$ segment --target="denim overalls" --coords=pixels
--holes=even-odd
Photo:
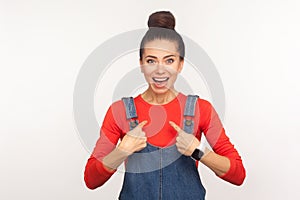
[[[205,189],[201,182],[195,161],[190,157],[180,154],[177,149],[176,145],[163,148],[157,147],[147,143],[147,145],[144,149],[129,156],[126,163],[126,170],[122,189],[119,198],[121,200],[205,200]],[[193,132],[194,124],[193,118],[194,116],[195,106],[198,96],[194,95],[188,95],[185,106],[184,113],[184,132],[191,133]],[[122,98],[126,109],[126,116],[129,123],[130,129],[133,129],[138,123],[135,105],[132,97],[127,98]]]

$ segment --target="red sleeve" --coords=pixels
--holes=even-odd
[[[204,134],[208,142],[214,151],[216,153],[222,156],[226,156],[230,161],[230,168],[227,173],[220,177],[224,180],[236,185],[241,185],[244,180],[246,175],[244,167],[242,161],[241,157],[225,133],[225,131],[216,111],[213,107],[209,102],[205,100],[199,99],[200,113],[200,129]]]
[[[122,109],[120,103],[116,103],[109,107],[109,108],[104,119],[102,126],[100,130],[100,136],[89,159],[88,160],[85,169],[84,175],[84,179],[86,186],[90,189],[95,189],[101,186],[113,175],[116,170],[112,172],[106,170],[103,165],[102,160],[104,157],[114,149],[123,132],[120,128],[122,123],[120,114],[118,114],[117,110]]]

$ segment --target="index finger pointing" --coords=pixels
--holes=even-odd
[[[137,127],[143,128],[146,123],[147,125],[147,122],[149,121],[145,120],[143,121],[137,125],[139,126]]]
[[[172,121],[169,121],[169,124],[178,132],[182,131],[181,130],[181,129],[177,124]]]

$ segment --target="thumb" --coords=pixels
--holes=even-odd
[[[173,121],[169,121],[169,123],[177,132],[181,132],[181,128],[175,123]]]

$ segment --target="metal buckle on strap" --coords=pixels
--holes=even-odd
[[[185,120],[185,125],[187,126],[191,126],[192,124],[192,120]]]
[[[135,128],[138,124],[138,120],[132,120],[134,121],[130,121],[129,124],[131,129]]]

